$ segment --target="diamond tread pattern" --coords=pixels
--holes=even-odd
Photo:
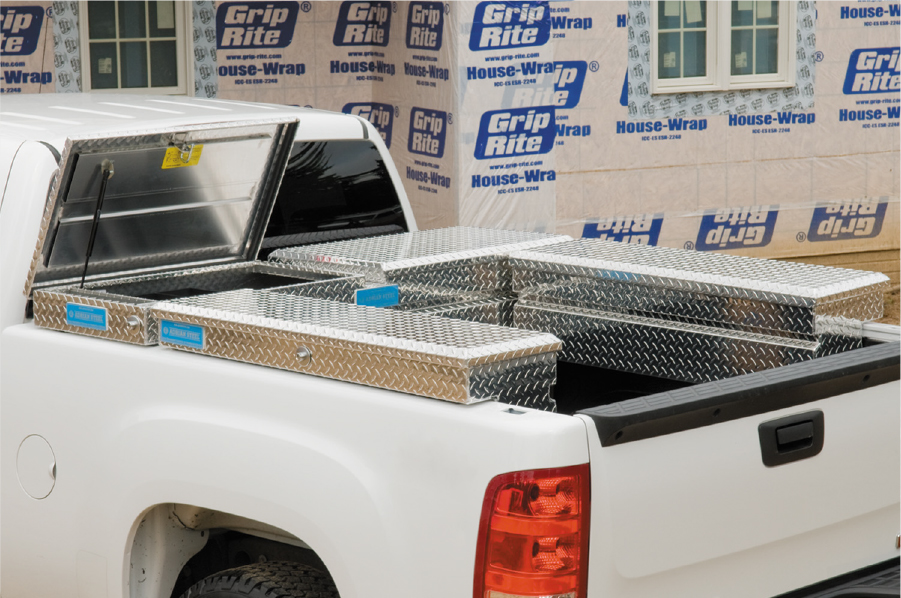
[[[241,597],[254,598],[340,598],[332,578],[326,573],[301,564],[286,562],[266,562],[227,570],[213,575],[197,583],[186,591],[180,598],[237,598]]]
[[[556,352],[560,347],[559,339],[550,335],[452,319],[340,303],[255,290],[243,290],[155,304],[153,317],[203,327],[203,349],[160,341],[163,346],[230,359],[462,403],[491,399],[553,411],[555,403],[550,395],[556,372]],[[312,356],[307,360],[298,359],[297,349],[304,346]]]
[[[517,303],[514,309],[515,326],[521,328],[552,333],[564,342],[558,358],[563,361],[698,383],[708,382],[775,368],[857,348],[862,344],[861,339],[846,337],[826,337],[819,343],[776,338],[742,332],[727,333],[723,330],[678,323],[671,323],[611,313],[556,309]]]

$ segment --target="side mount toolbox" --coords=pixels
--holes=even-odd
[[[140,130],[117,136],[86,137],[66,140],[58,172],[51,187],[26,291],[32,295],[35,325],[142,345],[155,344],[157,334],[148,308],[159,299],[223,291],[246,286],[253,288],[300,285],[298,292],[350,300],[360,281],[255,261],[296,131],[297,118],[283,114],[280,118],[269,117],[233,122]]]
[[[240,290],[157,303],[152,307],[152,316],[160,321],[160,344],[172,348],[368,385],[460,403],[471,403],[489,399],[546,410],[555,410],[550,388],[556,380],[556,353],[561,343],[553,335],[480,323],[344,303],[264,290]]]

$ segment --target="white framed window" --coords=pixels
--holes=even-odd
[[[719,1],[664,0],[651,3],[651,92],[655,94],[706,91],[790,87],[795,85],[795,37],[796,6],[792,1]]]
[[[191,21],[191,2],[130,0],[126,1],[92,1],[80,1],[79,24],[82,64],[89,66],[83,69],[83,91],[113,91],[178,95],[184,95],[193,90],[193,67],[189,62],[193,57],[188,50],[193,37]]]

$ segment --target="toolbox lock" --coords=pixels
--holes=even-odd
[[[758,428],[762,459],[765,466],[772,467],[815,456],[822,450],[824,439],[824,415],[822,411],[817,410],[761,423]]]
[[[299,346],[296,353],[298,359],[299,365],[303,367],[309,365],[311,362],[312,357],[312,353],[310,349],[304,346]]]
[[[137,316],[132,315],[132,316],[127,317],[126,322],[127,326],[131,328],[140,328],[142,324],[141,319]]]

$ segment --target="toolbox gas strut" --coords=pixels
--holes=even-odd
[[[101,212],[108,181],[114,174],[114,163],[110,160],[104,159],[101,164],[102,175],[100,188],[98,196],[89,237],[81,281],[81,288],[83,288],[90,258],[92,253],[97,231]]]

